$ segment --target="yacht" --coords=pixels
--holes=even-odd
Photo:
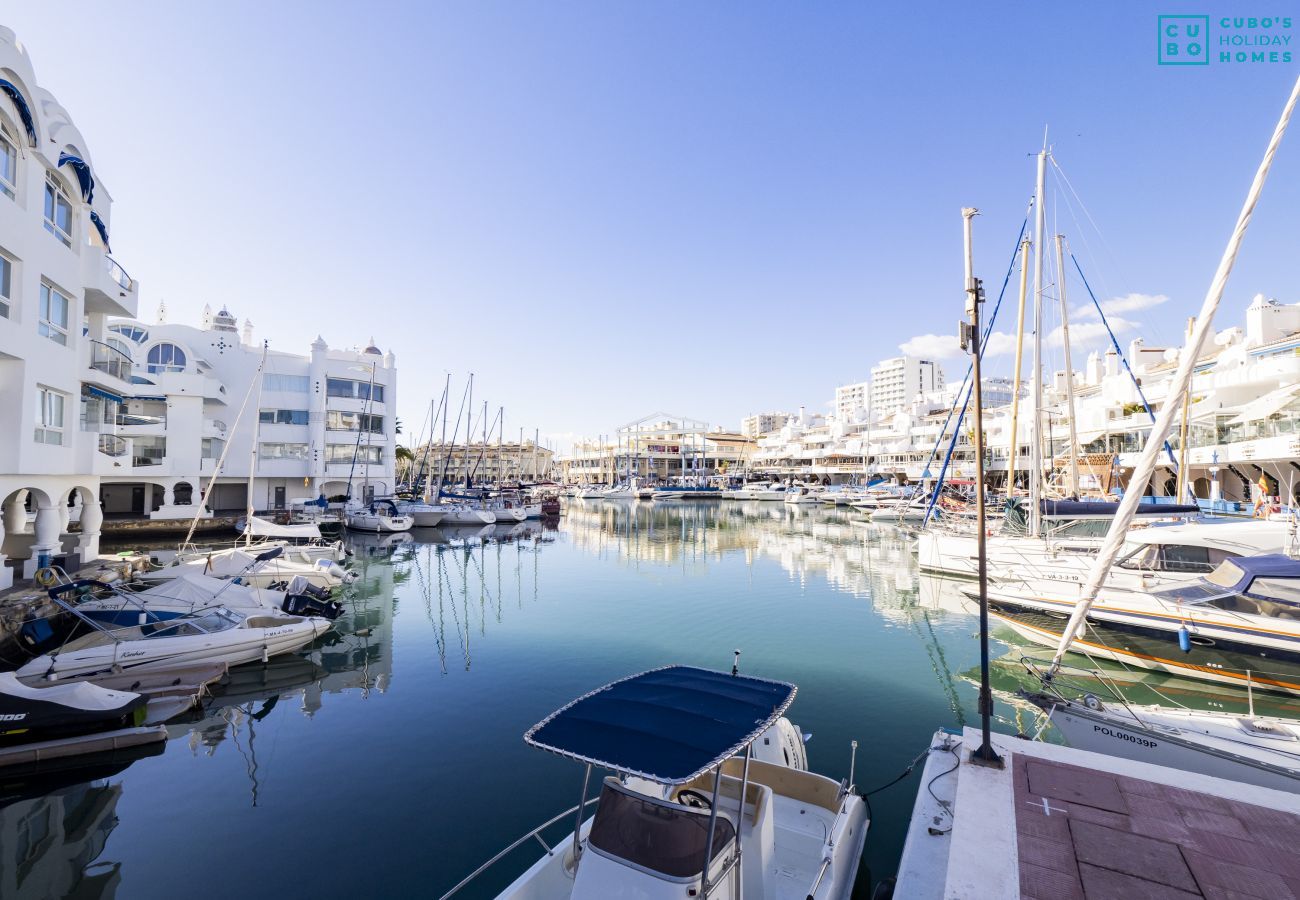
[[[1069,648],[1075,652],[1188,677],[1291,693],[1300,693],[1300,561],[1278,554],[1231,558],[1195,581],[1152,591],[1114,591],[1104,586],[1087,614],[1086,623]],[[1059,644],[1077,601],[1073,585],[1060,592],[1033,591],[1000,585],[988,593],[989,613],[1029,640],[1055,648]]]
[[[441,502],[437,505],[444,513],[441,524],[445,526],[474,526],[478,527],[494,524],[496,520],[495,515],[488,511],[472,507],[465,503],[449,503]]]
[[[410,516],[414,527],[436,527],[443,521],[446,511],[441,506],[419,501],[399,501],[395,505],[400,514]]]
[[[823,900],[849,900],[869,826],[866,807],[850,777],[838,782],[799,768],[788,749],[803,744],[778,726],[797,691],[792,684],[684,666],[670,666],[621,679],[576,699],[527,731],[526,744],[577,762],[587,770],[579,805],[560,816],[577,816],[579,826],[567,839],[547,852],[498,896],[515,900],[605,900],[615,897],[768,900],[813,897]],[[540,834],[540,828],[520,839],[442,897],[448,900],[510,850]],[[617,773],[601,780],[598,798],[587,799],[591,772],[596,767]],[[595,814],[583,821],[583,810],[595,802]],[[769,759],[759,759],[759,747],[768,751]]]
[[[348,528],[353,530],[378,533],[389,533],[409,531],[415,523],[411,516],[400,513],[392,500],[375,499],[367,507],[357,503],[346,511],[346,523]]]
[[[784,495],[784,502],[788,504],[815,504],[820,502],[820,497],[824,492],[823,488],[804,485],[790,488]]]

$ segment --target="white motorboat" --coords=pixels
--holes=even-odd
[[[285,558],[284,547],[274,546],[260,553],[252,553],[243,547],[236,547],[223,550],[211,550],[201,554],[178,556],[171,564],[140,574],[139,579],[146,582],[166,581],[184,573],[195,573],[220,578],[238,578],[243,584],[264,588],[286,584],[295,578],[300,578],[317,588],[328,589],[351,583],[356,577],[330,558],[320,558],[313,562]]]
[[[218,606],[229,608],[245,614],[259,613],[273,615],[318,615],[332,620],[342,613],[342,604],[329,599],[329,592],[311,585],[298,575],[282,589],[249,586],[236,580],[216,578],[186,570],[175,577],[139,591],[131,591],[116,585],[102,585],[98,582],[82,580],[80,589],[73,591],[58,588],[60,595],[74,602],[78,613],[102,625],[119,626],[138,624],[142,621],[160,621],[184,615],[194,615]]]
[[[1233,558],[1197,581],[1153,591],[1113,591],[1104,587],[1087,612],[1086,626],[1070,643],[1071,651],[1194,678],[1300,694],[1300,561],[1279,554]],[[1057,648],[1078,602],[1076,586],[1067,584],[1064,596],[1000,585],[988,593],[990,613],[1033,642]]]
[[[850,777],[840,782],[801,769],[788,751],[803,743],[778,725],[797,690],[790,684],[675,665],[635,675],[586,694],[544,719],[524,736],[528,744],[586,765],[582,802],[561,816],[578,816],[579,826],[567,840],[551,849],[498,896],[512,900],[602,900],[617,897],[663,900],[686,897],[751,900],[815,897],[819,900],[847,900],[851,894],[869,825],[866,808]],[[587,801],[587,786],[594,766],[618,773],[603,780],[598,798]],[[540,827],[514,844],[442,897],[448,899],[509,851],[538,834]],[[582,822],[583,811],[592,801],[598,804],[594,815]],[[628,729],[629,715],[639,724]]]
[[[267,612],[241,613],[219,605],[198,615],[188,615],[113,629],[98,625],[89,633],[65,642],[58,650],[34,658],[17,670],[18,678],[43,678],[49,680],[108,672],[163,669],[205,663],[224,663],[231,665],[262,660],[305,647],[332,625],[324,618],[279,615]]]
[[[389,533],[409,531],[415,522],[411,516],[400,513],[392,501],[384,500],[373,500],[368,507],[358,505],[346,511],[346,521],[348,529],[378,533]]]
[[[1025,698],[1045,711],[1051,722],[1072,747],[1291,792],[1300,792],[1300,720],[1272,717],[1123,703],[1106,704],[1090,693],[1080,702],[1049,694],[1024,694]]]
[[[585,500],[590,499],[601,499],[607,487],[603,485],[589,485],[578,489],[575,495],[577,499]]]
[[[822,488],[817,488],[806,486],[796,486],[786,491],[783,498],[786,504],[816,504],[820,502],[820,498],[824,492]]]
[[[283,525],[256,516],[246,519],[244,530],[244,549],[257,554],[277,545],[285,548],[284,558],[289,559],[298,559],[314,562],[319,559],[328,558],[340,563],[344,562],[347,556],[346,549],[341,540],[326,541],[322,535],[319,525],[308,523]]]
[[[781,484],[764,485],[754,486],[750,488],[750,495],[747,499],[762,501],[784,501],[788,492],[787,486]]]

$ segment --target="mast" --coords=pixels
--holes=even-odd
[[[1016,337],[1016,347],[1013,374],[1013,387],[1008,464],[1007,495],[1009,499],[1014,494],[1016,470],[1019,449],[1018,432],[1018,413],[1023,355],[1023,346],[1028,268],[1028,259],[1031,242],[1029,236],[1024,236],[1021,243],[1020,254],[1019,304]]]
[[[263,385],[263,378],[259,376],[264,367],[269,346],[269,342],[264,339],[264,349],[262,362],[259,368],[259,375],[256,380],[257,388],[257,401],[255,405],[257,415],[254,421],[250,454],[250,466],[246,491],[246,514],[244,534],[246,546],[252,543],[252,522],[254,511],[254,484],[257,467],[260,432],[260,407]]]
[[[1046,677],[1051,678],[1059,668],[1061,660],[1086,620],[1087,615],[1119,552],[1142,495],[1156,467],[1157,459],[1190,386],[1199,352],[1209,333],[1215,314],[1275,156],[1300,95],[1300,78],[1297,78],[1256,174],[1185,347],[1167,392],[1167,399],[1159,413],[1137,462],[1117,512],[1061,638]]]
[[[1041,482],[1043,475],[1042,449],[1040,436],[1042,432],[1042,388],[1043,266],[1044,262],[1043,241],[1045,222],[1043,198],[1047,150],[1045,133],[1043,149],[1038,153],[1035,198],[1034,273],[1033,291],[1034,303],[1034,338],[1032,358],[1032,379],[1033,417],[1031,427],[1031,471],[1029,479],[1029,532],[1036,537],[1041,532]]]
[[[1066,377],[1070,472],[1069,489],[1070,496],[1078,498],[1079,490],[1078,450],[1074,386],[1068,316],[1068,307],[1065,280],[1064,255],[1064,236],[1059,234],[1055,235],[1058,270],[1058,289],[1060,305]]]

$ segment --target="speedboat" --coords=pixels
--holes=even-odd
[[[70,639],[54,651],[35,657],[17,670],[18,678],[43,678],[49,680],[111,672],[166,669],[202,663],[224,663],[232,665],[266,659],[304,647],[332,625],[325,618],[288,616],[268,611],[243,613],[218,605],[201,613],[160,620],[147,616],[139,624],[113,629],[95,624],[89,633]],[[65,603],[64,608],[76,614],[75,607]]]
[[[368,507],[357,506],[347,510],[346,515],[347,527],[354,530],[379,533],[388,533],[409,531],[415,522],[411,516],[400,513],[393,501],[377,499],[371,502]]]
[[[585,765],[582,801],[565,815],[578,815],[579,826],[569,838],[551,849],[498,896],[515,900],[606,900],[614,897],[767,900],[814,897],[820,900],[847,900],[852,891],[869,824],[866,807],[849,778],[839,782],[792,766],[784,748],[774,747],[771,736],[797,692],[793,684],[684,666],[671,666],[624,678],[578,698],[535,725],[524,737],[527,744]],[[599,798],[586,799],[593,767],[614,771],[599,784]],[[488,863],[443,896],[447,900],[492,864]],[[597,802],[595,814],[582,822],[582,810]],[[760,746],[774,759],[759,759]],[[540,827],[513,846],[540,834]]]
[[[169,565],[143,573],[139,577],[142,581],[153,582],[166,581],[185,573],[195,573],[220,578],[238,578],[243,584],[258,587],[284,586],[297,577],[318,588],[329,589],[353,582],[356,576],[329,558],[321,558],[312,563],[285,559],[283,547],[275,546],[255,555],[242,547],[238,547],[179,557]]]
[[[1300,560],[1277,554],[1230,559],[1196,581],[1153,591],[1114,591],[1104,586],[1087,614],[1086,624],[1070,645],[1073,652],[1111,659],[1140,668],[1160,670],[1183,676],[1300,695]],[[1058,594],[999,585],[988,593],[990,613],[1029,640],[1056,648],[1076,605],[1075,588],[1069,584]]]
[[[141,694],[108,689],[86,682],[39,687],[24,685],[13,672],[0,673],[0,747],[58,739],[140,726],[144,724],[148,699]]]
[[[784,496],[784,502],[788,504],[814,504],[818,503],[823,492],[822,488],[813,488],[806,486],[800,486],[789,489]]]
[[[341,603],[329,599],[329,591],[313,586],[297,575],[283,590],[249,586],[235,580],[219,579],[193,572],[183,572],[176,577],[139,591],[130,591],[117,585],[104,585],[98,581],[84,580],[56,588],[51,595],[75,602],[77,611],[94,622],[111,626],[125,626],[151,620],[160,621],[184,615],[192,615],[217,606],[223,606],[248,614],[258,613],[276,615],[315,615],[334,620],[343,612]]]

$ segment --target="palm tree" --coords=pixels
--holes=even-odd
[[[397,462],[399,470],[402,468],[402,463],[406,463],[406,476],[398,480],[409,480],[410,470],[415,458],[414,452],[409,448],[398,445],[395,450],[395,461]]]

